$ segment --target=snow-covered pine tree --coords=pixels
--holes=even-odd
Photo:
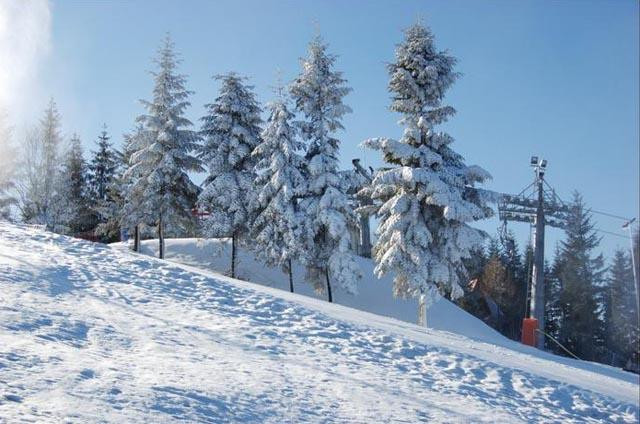
[[[251,214],[254,218],[251,229],[257,255],[269,265],[281,266],[288,272],[290,291],[294,292],[292,272],[292,260],[300,254],[300,241],[302,237],[303,215],[297,208],[297,196],[302,193],[305,181],[302,174],[303,166],[303,158],[297,153],[305,147],[297,138],[296,130],[292,123],[293,115],[287,107],[285,100],[282,96],[268,105],[270,113],[266,126],[261,135],[262,141],[251,154],[257,161],[256,166],[255,195],[250,206]]]
[[[378,214],[380,221],[377,231],[378,237],[374,247],[375,273],[380,277],[388,273],[394,273],[394,295],[399,296],[419,296],[422,304],[428,304],[439,294],[448,294],[452,299],[463,295],[461,284],[466,273],[463,261],[483,241],[483,233],[469,226],[469,222],[488,217],[493,213],[486,204],[483,192],[474,190],[474,185],[490,178],[489,174],[478,166],[465,166],[463,157],[450,148],[453,137],[443,132],[438,132],[434,128],[456,112],[452,107],[441,105],[445,93],[459,75],[453,70],[456,60],[445,51],[436,50],[432,33],[424,25],[416,24],[405,30],[405,40],[397,46],[395,62],[388,65],[390,76],[389,90],[392,94],[391,110],[404,115],[399,123],[406,128],[400,141],[384,138],[367,139],[362,145],[381,151],[390,168],[377,173],[368,193],[381,204]]]
[[[116,170],[116,173],[106,188],[105,200],[99,205],[98,210],[100,221],[96,228],[96,235],[100,236],[104,242],[112,242],[120,240],[121,232],[121,216],[125,201],[126,184],[124,183],[123,172],[119,170],[121,169],[124,163],[120,162]]]
[[[351,91],[341,73],[333,69],[337,57],[327,52],[327,46],[320,37],[316,37],[309,45],[308,57],[302,60],[302,71],[290,86],[290,91],[295,103],[296,111],[302,114],[305,119],[299,124],[303,138],[308,143],[305,157],[307,161],[306,174],[307,181],[306,190],[300,201],[300,210],[304,211],[307,231],[302,240],[304,244],[304,260],[307,271],[307,280],[313,284],[317,291],[327,291],[328,301],[332,301],[331,280],[335,281],[349,292],[356,292],[356,281],[362,277],[350,247],[350,235],[349,228],[356,226],[356,218],[352,207],[349,203],[338,167],[339,140],[334,136],[335,132],[344,129],[341,120],[345,114],[351,112],[350,108],[343,103],[343,98]]]
[[[614,366],[626,366],[628,361],[632,363],[638,360],[640,352],[640,331],[638,327],[638,316],[636,312],[634,282],[631,257],[622,250],[616,250],[609,272],[608,284],[605,290],[605,325],[608,349],[614,356],[608,363]]]
[[[58,158],[59,160],[59,146],[61,142],[60,127],[60,116],[57,110],[57,106],[52,98],[45,112],[45,118],[41,121],[42,131],[42,139],[44,159],[44,164],[43,168],[44,174],[42,200],[40,214],[42,221],[51,227],[55,225],[52,221],[49,210],[52,208],[52,200],[54,196],[57,174],[59,167]]]
[[[575,192],[570,206],[565,231],[566,239],[560,243],[554,266],[554,272],[560,286],[560,292],[558,302],[561,318],[558,331],[559,341],[573,353],[584,360],[601,360],[604,342],[604,323],[601,316],[600,289],[605,278],[604,260],[602,255],[593,253],[600,243],[600,238],[595,231],[595,226],[580,194]]]
[[[243,78],[234,73],[214,77],[221,82],[220,93],[213,103],[206,105],[207,113],[202,119],[201,135],[204,140],[198,155],[208,167],[208,175],[203,184],[198,203],[211,213],[204,221],[204,233],[210,237],[230,237],[232,241],[231,276],[236,277],[236,252],[237,244],[243,242],[249,231],[250,226],[249,207],[253,194],[254,171],[255,161],[251,154],[260,142],[261,111],[251,87],[243,83]]]
[[[29,223],[47,225],[50,229],[55,226],[52,210],[56,184],[59,168],[59,150],[62,139],[60,132],[61,120],[57,107],[53,99],[51,99],[38,128],[28,133],[23,145],[20,181],[18,189],[20,196],[20,209],[23,220]]]
[[[121,152],[114,148],[106,131],[106,125],[104,125],[102,133],[98,138],[98,150],[94,152],[90,167],[91,202],[99,220],[94,233],[105,242],[111,242],[120,240],[121,227],[120,223],[122,209],[124,205],[125,187],[123,175],[128,165],[124,160],[124,156]],[[128,136],[125,134],[125,143]]]
[[[55,193],[55,204],[54,208],[58,227],[53,230],[70,234],[76,234],[90,230],[94,225],[93,215],[89,207],[87,165],[83,155],[82,143],[75,133],[71,139],[69,148],[65,155],[61,171],[58,176],[57,185]]]
[[[175,72],[179,62],[171,38],[167,35],[156,62],[160,69],[153,73],[155,82],[152,101],[141,101],[147,110],[147,114],[139,116],[138,121],[144,125],[143,136],[136,139],[136,151],[131,156],[127,177],[133,179],[129,189],[134,197],[132,207],[139,210],[138,216],[144,217],[157,225],[159,242],[159,257],[164,259],[164,240],[165,232],[175,235],[182,233],[194,225],[192,210],[199,192],[198,187],[192,183],[187,172],[202,172],[201,161],[190,153],[196,149],[198,141],[197,133],[188,129],[192,124],[184,115],[186,109],[190,104],[187,99],[191,92],[185,89],[186,77]]]
[[[95,207],[101,207],[107,196],[108,187],[111,183],[115,175],[118,164],[118,152],[114,149],[107,131],[106,124],[104,124],[103,129],[98,137],[97,145],[99,150],[93,152],[93,156],[89,165],[89,180],[92,198]]]
[[[145,184],[133,184],[141,179],[143,167],[132,160],[133,154],[148,147],[150,143],[150,137],[139,122],[133,132],[124,134],[123,153],[122,157],[123,171],[119,179],[123,202],[120,210],[118,214],[118,223],[121,227],[131,231],[134,238],[133,250],[139,252],[140,234],[140,227],[145,223],[152,221],[150,208],[145,203],[146,200],[144,194]]]
[[[90,203],[98,221],[96,228],[96,235],[100,236],[104,241],[115,241],[119,239],[118,211],[122,205],[120,189],[117,181],[119,169],[122,163],[122,154],[113,147],[106,129],[105,123],[102,131],[98,138],[98,150],[93,152],[93,156],[89,166]]]

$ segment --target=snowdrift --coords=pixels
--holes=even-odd
[[[639,416],[637,376],[609,367],[569,360],[509,344],[491,343],[440,330],[421,328],[409,323],[269,287],[228,278],[219,274],[29,228],[0,223],[0,422],[36,421],[41,422],[357,422],[637,422]]]

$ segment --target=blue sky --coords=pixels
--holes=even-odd
[[[216,96],[217,84],[210,76],[232,70],[248,76],[262,102],[269,101],[279,71],[286,82],[295,76],[309,40],[319,30],[339,57],[337,64],[354,91],[345,99],[354,112],[344,119],[345,131],[341,134],[343,163],[346,169],[352,157],[362,157],[368,165],[380,165],[378,154],[357,147],[365,138],[377,136],[399,137],[402,132],[389,108],[385,63],[393,60],[394,47],[402,38],[401,30],[421,18],[432,29],[440,49],[448,49],[459,61],[457,70],[463,74],[446,99],[459,113],[444,127],[457,139],[453,147],[466,157],[468,163],[481,165],[495,177],[487,188],[510,193],[518,192],[534,178],[528,163],[531,153],[549,159],[548,180],[566,200],[574,189],[581,190],[587,203],[595,209],[629,217],[638,215],[639,102],[638,1],[630,1],[225,1],[53,1],[51,49],[38,74],[39,95],[30,111],[36,120],[50,95],[59,103],[65,135],[77,132],[89,149],[105,121],[117,144],[142,110],[138,100],[150,98],[152,59],[165,31],[170,31],[183,60],[181,71],[189,76],[188,87],[195,92],[188,115],[196,123],[206,104]],[[599,228],[620,233],[620,222],[596,215]],[[603,248],[626,247],[626,240],[604,235]],[[529,236],[526,224],[513,224],[523,245]],[[561,233],[551,229],[546,247],[551,250]],[[493,233],[499,222],[491,220],[480,226]]]

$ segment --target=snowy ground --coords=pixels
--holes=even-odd
[[[401,321],[225,277],[221,275],[36,230],[0,223],[0,422],[233,422],[529,422],[638,422],[638,377],[606,366],[561,359],[504,341],[494,344],[438,330],[426,330]],[[460,316],[449,303],[449,321]]]
[[[369,259],[357,257],[358,264],[365,277],[358,286],[358,295],[351,295],[338,286],[332,288],[334,301],[339,304],[412,323],[417,321],[417,301],[413,299],[399,299],[392,296],[392,278],[376,279],[373,274],[373,262]],[[231,249],[230,240],[202,239],[167,239],[165,256],[167,260],[205,270],[229,274]],[[492,343],[500,343],[507,340],[500,334],[479,320],[444,299],[441,299],[430,307],[427,313],[428,327],[466,335],[475,339]],[[239,279],[289,291],[288,275],[284,273],[278,268],[271,268],[258,261],[252,253],[239,246],[236,272]],[[294,262],[294,292],[326,301],[326,293],[316,293],[310,284],[304,282],[304,269]],[[147,240],[142,242],[142,253],[152,256],[157,256],[158,240]],[[122,243],[113,246],[121,251],[129,249],[128,244]]]

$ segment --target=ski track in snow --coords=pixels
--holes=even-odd
[[[0,223],[0,422],[268,422],[370,423],[375,422],[638,422],[638,405],[528,372],[500,365],[500,347],[493,362],[434,343],[425,343],[396,332],[331,317],[331,307],[324,311],[281,298],[235,283],[228,278],[195,273],[177,265],[37,230]],[[452,347],[460,340],[452,336]]]

